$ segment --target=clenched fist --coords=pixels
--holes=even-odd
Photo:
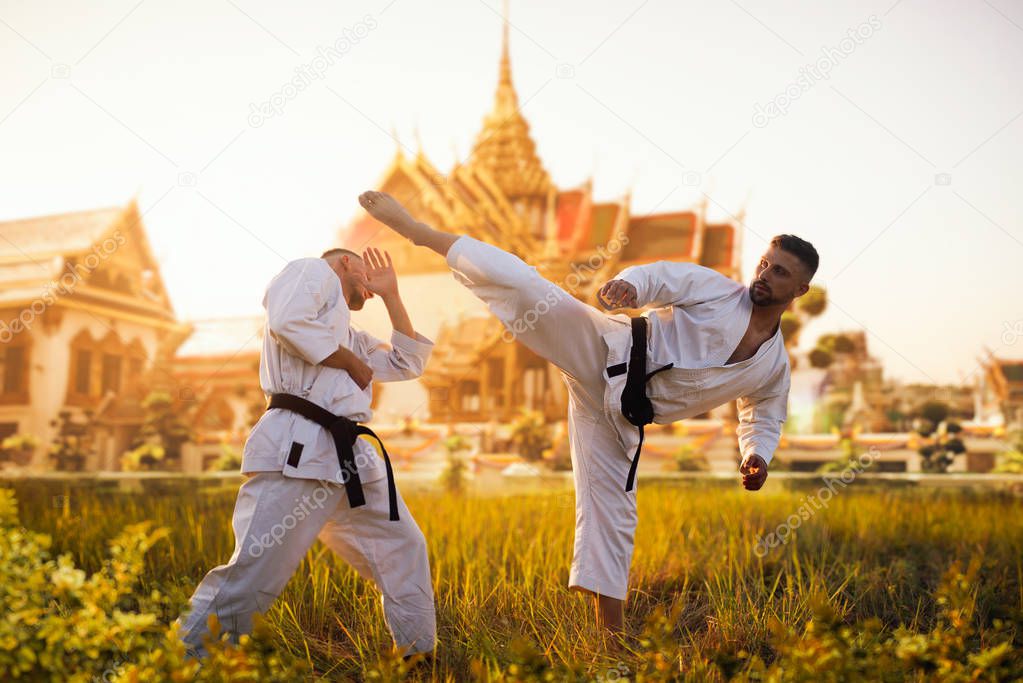
[[[634,285],[623,280],[616,279],[608,282],[602,287],[598,293],[598,300],[604,308],[610,310],[618,308],[635,308],[637,305],[637,291]]]
[[[744,488],[751,491],[755,491],[760,489],[766,481],[768,474],[767,464],[759,455],[751,454],[742,463],[739,470],[743,475],[742,481]]]

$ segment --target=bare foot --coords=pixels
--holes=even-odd
[[[418,246],[423,246],[431,249],[442,256],[446,256],[451,246],[458,238],[458,234],[436,230],[424,223],[415,220],[399,202],[386,193],[375,191],[366,191],[359,196],[360,205],[373,217],[391,228],[396,232]]]
[[[386,193],[375,191],[366,191],[359,196],[359,201],[361,205],[371,216],[407,237],[411,237],[410,232],[414,232],[418,224],[403,206],[396,200]]]

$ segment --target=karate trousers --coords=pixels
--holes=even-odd
[[[400,521],[389,521],[387,478],[363,484],[367,504],[351,509],[342,485],[324,481],[287,477],[278,472],[259,472],[244,482],[239,490],[232,523],[235,536],[235,549],[228,563],[210,570],[190,597],[190,611],[179,619],[181,637],[193,655],[203,658],[207,653],[201,642],[208,631],[208,615],[216,613],[223,630],[236,637],[251,632],[254,612],[266,613],[317,538],[364,577],[373,581],[381,593],[384,615],[395,645],[409,654],[432,651],[435,644],[436,630],[434,600],[425,539],[399,493],[398,502]]]
[[[602,335],[622,328],[597,309],[576,299],[516,256],[468,236],[461,236],[451,245],[446,259],[457,280],[482,300],[506,327],[505,340],[515,339],[559,368],[569,391],[568,419],[570,447],[575,489],[575,538],[569,588],[625,600],[637,521],[636,491],[624,491],[633,454],[626,452],[604,410],[605,370],[608,350]]]

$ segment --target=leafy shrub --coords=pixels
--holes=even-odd
[[[210,657],[202,662],[186,658],[185,645],[179,640],[177,626],[161,623],[178,611],[160,591],[143,589],[141,578],[146,553],[169,534],[166,528],[153,528],[151,522],[129,525],[109,543],[109,555],[92,575],[76,567],[69,552],[55,558],[50,555],[51,537],[19,527],[16,499],[10,489],[0,489],[0,614],[0,679],[84,683],[96,680],[125,682],[150,681],[218,681],[231,680],[300,681],[305,670],[301,663],[285,663],[270,644],[271,640],[259,626],[252,636],[242,636],[236,646],[220,633],[214,616],[211,623]]]
[[[240,471],[242,463],[242,456],[237,450],[228,444],[221,444],[221,453],[208,468],[212,471]]]
[[[516,446],[518,454],[528,461],[539,461],[542,457],[543,451],[551,446],[550,430],[541,412],[530,410],[522,410],[511,424],[510,431],[512,443]]]
[[[678,471],[689,472],[700,472],[709,470],[709,464],[704,453],[700,450],[691,444],[683,444],[674,452],[674,462]]]

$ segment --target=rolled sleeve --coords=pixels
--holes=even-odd
[[[434,347],[434,342],[417,332],[413,338],[395,330],[391,334],[390,345],[360,330],[356,335],[359,344],[364,350],[369,366],[374,370],[374,380],[386,382],[414,379],[422,375]]]
[[[787,417],[788,390],[783,393],[772,395],[764,398],[742,397],[737,400],[739,422],[736,429],[740,453],[743,460],[754,454],[759,456],[769,465],[780,440],[782,426]]]

